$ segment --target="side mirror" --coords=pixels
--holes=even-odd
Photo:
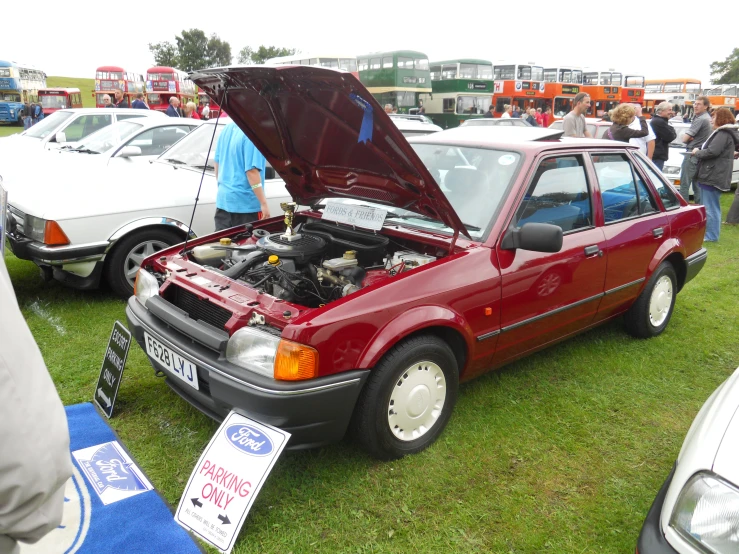
[[[526,223],[520,228],[512,228],[507,231],[501,243],[501,248],[509,250],[520,249],[538,252],[545,252],[552,253],[561,251],[563,240],[563,235],[561,227],[546,223]]]
[[[60,131],[55,134],[55,141],[58,143],[64,143],[67,141],[65,133],[62,131]]]
[[[118,153],[116,157],[125,158],[133,157],[137,156],[141,156],[142,154],[141,148],[137,146],[124,146]]]

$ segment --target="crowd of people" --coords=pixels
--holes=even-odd
[[[707,96],[698,96],[693,104],[694,114],[690,126],[681,137],[685,147],[680,176],[680,192],[684,199],[689,200],[692,186],[694,203],[705,205],[707,223],[704,242],[715,242],[719,240],[722,218],[720,203],[720,193],[730,191],[734,162],[739,156],[739,126],[730,109],[724,105],[713,109]],[[677,118],[673,103],[665,101],[656,106],[653,117],[647,122],[640,104],[620,104],[608,113],[608,118],[613,123],[603,138],[635,144],[661,171],[669,154],[669,146],[677,137],[676,131],[669,123]],[[590,96],[580,92],[573,100],[573,109],[563,118],[564,137],[590,137],[586,124],[585,114],[590,106]],[[739,225],[739,194],[738,190],[724,224]]]
[[[169,99],[169,105],[165,113],[171,117],[193,118],[199,120],[207,120],[210,116],[210,105],[201,101],[198,106],[192,101],[188,101],[181,107],[180,99],[174,96]],[[145,95],[141,92],[137,93],[135,98],[130,106],[124,94],[121,90],[115,90],[113,99],[107,93],[102,96],[103,108],[116,108],[151,109],[146,101]]]
[[[23,106],[21,113],[21,118],[23,122],[24,130],[26,130],[42,120],[43,120],[44,116],[43,108],[41,103],[30,103],[26,102]]]

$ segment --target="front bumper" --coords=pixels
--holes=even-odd
[[[636,550],[636,554],[680,554],[667,541],[661,528],[660,519],[665,497],[672,481],[676,468],[675,464],[656,497],[648,513],[639,536]]]
[[[301,382],[282,382],[257,375],[229,363],[222,352],[217,352],[194,341],[186,335],[174,329],[150,313],[135,297],[131,297],[126,308],[128,326],[139,345],[145,352],[144,332],[196,365],[200,391],[185,384],[155,359],[148,357],[156,372],[164,374],[168,385],[183,399],[211,418],[220,421],[233,409],[250,418],[282,429],[292,434],[287,448],[291,450],[306,449],[336,442],[345,434],[361,389],[369,374],[369,370],[357,370]]]

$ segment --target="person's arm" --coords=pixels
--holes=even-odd
[[[627,140],[631,138],[639,138],[648,136],[650,132],[648,125],[644,117],[639,117],[640,125],[640,129],[638,130],[634,129],[624,126],[620,131],[621,136]]]
[[[698,121],[698,118],[694,118],[690,128],[683,134],[682,140],[684,143],[688,143],[694,140],[695,135],[697,134],[700,128],[700,121]]]
[[[587,138],[593,138],[588,129],[586,124],[584,132],[584,136]]]
[[[216,181],[218,181],[218,162],[213,161],[215,162],[213,163],[214,167],[215,177]]]
[[[653,155],[655,148],[655,140],[652,140],[647,143],[647,155],[650,160],[653,159]]]
[[[719,132],[708,144],[704,144],[705,148],[696,148],[692,150],[692,155],[699,159],[710,159],[718,157],[724,152],[727,147],[727,140],[731,140],[727,133],[723,132]]]
[[[247,179],[252,189],[260,204],[260,210],[262,213],[262,218],[269,218],[270,214],[262,183],[260,170],[256,168],[252,168],[246,172]]]
[[[565,117],[563,120],[564,137],[572,137],[576,136],[576,132],[575,121],[571,118]]]

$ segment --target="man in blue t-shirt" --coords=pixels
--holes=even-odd
[[[258,220],[260,210],[264,219],[270,217],[269,210],[263,188],[263,176],[265,171],[266,161],[264,157],[235,123],[231,122],[223,130],[218,139],[214,160],[215,173],[218,184],[216,203],[215,226],[217,231]]]

